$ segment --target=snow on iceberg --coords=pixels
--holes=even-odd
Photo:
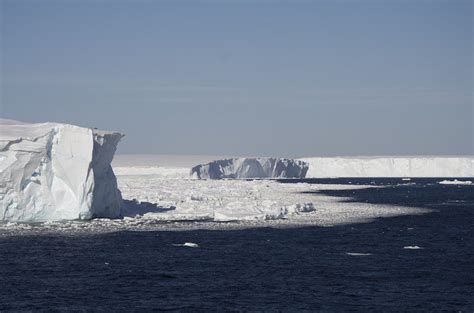
[[[112,218],[120,216],[123,204],[122,199],[111,164],[117,145],[123,135],[116,132],[109,132],[58,123],[44,123],[32,124],[0,119],[0,221],[37,221],[87,219],[95,217],[105,217]]]
[[[191,176],[200,179],[246,178],[304,178],[308,169],[308,164],[302,161],[289,159],[277,158],[235,158],[231,159],[217,160],[206,164],[194,166],[191,170]]]
[[[313,178],[338,177],[474,177],[474,157],[469,157],[464,157],[319,157],[305,158],[301,159],[309,164],[309,169],[306,178]]]

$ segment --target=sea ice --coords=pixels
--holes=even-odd
[[[353,256],[369,256],[373,254],[369,253],[361,253],[347,252],[346,255]]]
[[[189,247],[192,248],[199,248],[199,245],[195,243],[190,242],[186,242],[183,244],[172,244],[175,246]]]
[[[470,185],[474,183],[471,181],[460,181],[456,179],[452,180],[444,180],[439,182],[439,184],[454,185]]]
[[[123,211],[124,218],[120,219],[97,218],[89,221],[55,221],[31,224],[21,223],[0,223],[0,236],[49,233],[69,235],[79,234],[83,235],[117,231],[182,230],[205,229],[222,230],[261,227],[298,227],[315,225],[325,227],[355,223],[365,223],[381,217],[424,214],[432,211],[422,208],[354,202],[351,198],[332,197],[324,194],[325,190],[361,189],[375,187],[366,185],[351,185],[309,184],[305,183],[285,184],[267,180],[195,180],[187,178],[171,179],[157,175],[126,175],[125,170],[123,175],[118,175],[117,180],[126,204],[127,209]]]
[[[126,221],[130,224],[138,223],[142,225],[160,222],[177,222],[192,221],[197,223],[228,222],[238,222],[242,225],[309,225],[331,226],[355,222],[368,221],[375,217],[411,214],[421,214],[430,211],[425,209],[374,204],[349,202],[350,198],[337,198],[326,196],[318,191],[329,189],[350,189],[371,188],[375,186],[357,185],[325,185],[301,183],[285,184],[270,180],[198,180],[187,178],[167,179],[168,175],[128,175],[124,167],[118,178],[119,186],[125,199],[136,199],[133,206],[126,214],[132,219]],[[150,210],[150,203],[154,203],[154,209]],[[217,227],[223,223],[216,223],[211,227]]]
[[[404,246],[403,249],[415,250],[419,249],[423,249],[424,248],[414,245],[416,246]]]

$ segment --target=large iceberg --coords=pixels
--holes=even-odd
[[[200,179],[244,178],[304,178],[308,169],[308,163],[298,160],[275,158],[234,158],[232,159],[217,160],[206,164],[194,166],[191,170],[191,176]]]
[[[309,169],[306,178],[342,177],[474,177],[474,157],[437,157],[319,157],[305,158],[301,159],[309,164]]]
[[[115,218],[121,215],[123,202],[111,164],[119,140],[124,136],[120,133],[102,131],[65,124],[53,123],[29,124],[10,120],[0,119],[0,221],[40,221],[86,219],[97,217]]]

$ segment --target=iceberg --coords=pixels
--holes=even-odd
[[[231,178],[235,179],[258,178],[304,178],[308,169],[308,165],[305,161],[279,158],[235,158],[231,159],[218,160],[205,164],[195,166],[191,170],[191,177],[199,179],[218,179]]]
[[[117,182],[111,164],[117,145],[123,135],[117,132],[110,132],[58,123],[40,123],[32,124],[3,119],[0,119],[0,221],[28,221],[26,222],[84,219],[99,217],[113,218],[121,216],[123,205],[121,194],[117,187]]]
[[[430,157],[425,157],[320,157],[304,158],[299,159],[309,164],[307,178],[349,177],[455,177],[474,177],[474,157]]]

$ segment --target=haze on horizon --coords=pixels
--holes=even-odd
[[[119,154],[263,155],[270,156],[399,155],[474,155],[473,102],[473,1],[224,1],[64,1],[0,0],[1,78],[0,117],[30,122],[55,121],[120,131],[126,134],[119,146]]]

